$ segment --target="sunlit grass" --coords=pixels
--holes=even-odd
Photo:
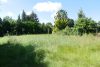
[[[93,36],[91,35],[78,36],[74,36],[58,35],[25,35],[21,36],[6,36],[2,38],[0,38],[0,43],[6,43],[7,41],[11,41],[11,42],[15,43],[17,42],[22,44],[23,45],[35,44],[37,47],[37,49],[43,49],[47,52],[46,53],[45,61],[48,61],[49,65],[49,67],[100,67],[100,37]]]

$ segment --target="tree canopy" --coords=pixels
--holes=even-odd
[[[56,32],[54,33],[61,31],[67,34],[80,34],[78,35],[87,34],[100,32],[100,20],[98,23],[91,18],[86,17],[84,12],[81,8],[78,13],[77,16],[79,17],[75,20],[71,18],[69,18],[67,13],[66,10],[60,9],[62,10],[58,10],[54,18],[54,25],[50,22],[48,20],[48,23],[42,23],[40,22],[38,17],[36,13],[33,10],[30,15],[27,15],[25,11],[23,10],[22,14],[18,15],[18,19],[16,20],[12,19],[11,17],[7,16],[2,19],[1,17],[0,20],[0,36],[9,35],[15,35],[30,34],[48,34],[46,33],[51,34],[52,32]]]

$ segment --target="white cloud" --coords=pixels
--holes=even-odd
[[[33,8],[38,11],[41,12],[54,12],[62,8],[62,4],[59,2],[53,2],[47,1],[49,2],[41,2],[36,4]]]
[[[3,4],[8,2],[8,0],[0,0],[0,4]]]
[[[7,16],[13,17],[15,15],[11,12],[7,12]]]

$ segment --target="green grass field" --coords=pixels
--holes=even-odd
[[[9,36],[1,37],[0,39],[0,43],[1,45],[8,42],[9,40],[12,43],[20,43],[20,44],[25,46],[30,45],[34,45],[36,46],[36,50],[41,49],[45,51],[45,56],[46,54],[44,61],[45,62],[49,63],[48,64],[48,67],[100,67],[100,37],[90,35],[86,36],[88,35],[80,36],[74,36],[58,35],[23,35],[21,36]]]

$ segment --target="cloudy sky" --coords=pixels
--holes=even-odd
[[[68,17],[71,18],[75,19],[76,21],[77,17],[77,14],[80,8],[82,8],[84,11],[87,17],[90,17],[97,21],[100,20],[100,0],[0,0],[0,17],[4,18],[2,17],[6,16],[10,16],[15,19],[16,19],[19,14],[21,14],[22,10],[25,10],[27,14],[31,14],[29,13],[33,10],[36,14],[37,12],[37,14],[39,18],[40,22],[47,22],[49,21],[53,23],[53,18],[55,14],[57,11],[57,10],[62,9],[66,10],[68,14]]]

